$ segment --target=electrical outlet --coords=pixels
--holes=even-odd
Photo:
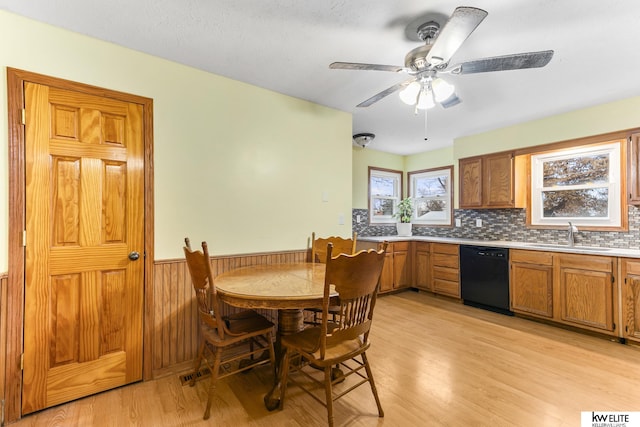
[[[338,215],[338,225],[344,225],[344,219],[345,221],[344,213],[343,215],[342,213]]]
[[[482,219],[476,219],[476,227],[482,227]]]
[[[455,226],[457,227],[461,227],[461,220],[460,218],[456,218],[455,221]]]
[[[358,223],[358,225],[361,221],[361,215],[356,215],[356,223]]]

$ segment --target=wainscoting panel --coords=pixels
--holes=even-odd
[[[153,377],[157,378],[166,375],[183,372],[191,368],[192,363],[197,354],[198,336],[197,306],[187,266],[184,259],[156,261],[154,267],[153,288],[154,308],[148,319],[153,324],[152,351]],[[254,254],[212,257],[211,263],[214,276],[230,270],[246,266],[266,264],[306,262],[309,257],[309,250],[276,253]],[[277,319],[277,314],[269,309],[260,312],[273,320]],[[232,307],[224,307],[227,313],[238,310]]]

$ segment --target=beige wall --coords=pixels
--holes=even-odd
[[[384,153],[376,154],[371,149],[366,157],[357,157],[354,153],[354,182],[353,186],[354,198],[354,208],[367,208],[367,177],[360,172],[368,167],[367,161],[376,161],[375,166],[397,168],[388,165],[404,165],[403,171],[407,172],[450,165],[454,165],[454,207],[458,207],[457,191],[458,187],[458,159],[472,156],[533,146],[640,127],[640,97],[633,97],[545,118],[470,136],[458,138],[454,141],[452,147],[408,156],[384,157]]]
[[[152,98],[154,102],[155,259],[181,258],[181,242],[186,234],[196,241],[207,239],[213,254],[245,253],[305,248],[312,230],[322,234],[350,235],[352,198],[351,115],[184,66],[0,11],[0,200],[0,273],[7,271],[8,209],[8,160],[6,66]],[[344,225],[338,225],[340,215],[344,217]]]

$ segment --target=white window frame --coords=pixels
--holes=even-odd
[[[368,181],[369,197],[369,218],[370,224],[390,224],[398,222],[393,216],[397,210],[397,206],[401,199],[402,195],[402,171],[369,167],[369,177]],[[390,178],[394,180],[394,195],[390,197],[373,194],[371,182],[373,177],[378,178]],[[380,199],[383,198],[391,200],[393,207],[393,213],[392,215],[374,216],[374,199]]]
[[[594,227],[622,227],[621,190],[621,173],[622,169],[621,158],[621,145],[624,141],[620,140],[601,144],[597,144],[572,148],[546,153],[531,155],[531,198],[530,202],[531,214],[531,225],[538,226],[568,226],[568,221],[577,226]],[[542,192],[555,189],[553,187],[543,188],[543,163],[547,161],[559,160],[586,155],[596,155],[606,153],[609,157],[609,182],[605,184],[586,184],[571,186],[554,187],[563,190],[597,188],[608,187],[608,211],[607,216],[602,218],[582,217],[543,218]]]
[[[413,200],[414,210],[412,219],[412,223],[418,225],[448,226],[452,226],[453,208],[453,166],[443,167],[411,172],[408,173],[408,183],[410,196]],[[447,186],[445,195],[440,197],[419,197],[416,193],[417,187],[416,180],[435,177],[447,175]],[[446,209],[444,218],[438,219],[419,219],[416,207],[420,199],[430,200],[444,200],[447,204],[448,209]]]

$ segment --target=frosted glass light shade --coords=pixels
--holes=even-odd
[[[421,84],[414,81],[406,87],[406,88],[399,92],[400,99],[406,104],[411,105],[415,105],[418,94],[421,88]]]
[[[428,91],[425,87],[420,93],[416,107],[421,110],[433,108],[435,104],[433,97],[432,91]]]
[[[445,100],[451,96],[455,92],[455,87],[451,84],[447,82],[440,78],[436,78],[432,83],[432,86],[436,101],[441,102]]]

